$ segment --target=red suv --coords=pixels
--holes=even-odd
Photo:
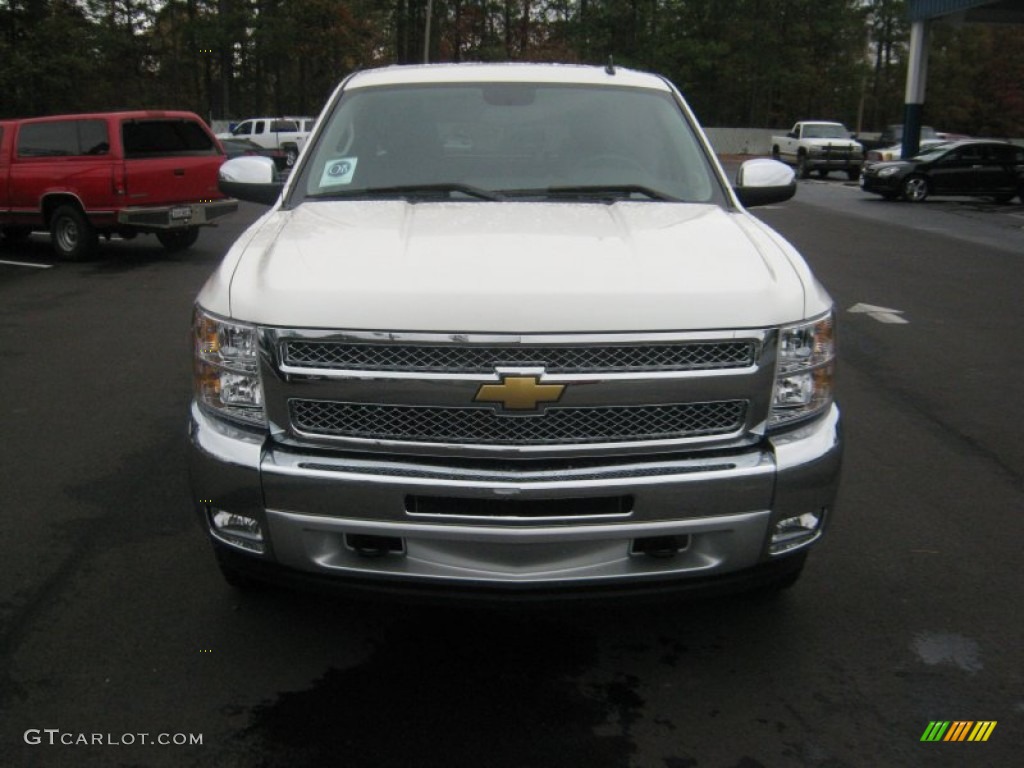
[[[200,227],[237,209],[237,202],[218,191],[217,174],[225,156],[219,142],[196,114],[176,111],[137,111],[56,116],[0,122],[0,231],[6,240],[23,238],[33,231],[50,231],[54,248],[61,257],[73,260],[85,259],[95,249],[99,235],[131,238],[140,233],[153,233],[168,250],[181,250],[195,244]]]

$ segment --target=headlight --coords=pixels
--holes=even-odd
[[[879,178],[880,177],[888,177],[893,175],[899,171],[899,167],[893,166],[879,170],[877,174]]]
[[[780,330],[777,368],[768,427],[777,427],[820,414],[830,406],[833,400],[833,384],[835,369],[835,355],[834,318],[831,313],[811,322],[785,327]]]
[[[207,314],[197,307],[193,317],[194,383],[195,396],[200,405],[224,417],[243,423],[262,426],[266,424],[263,402],[263,392],[258,370],[258,340],[255,326],[224,320]]]

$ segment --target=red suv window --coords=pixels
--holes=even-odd
[[[109,150],[109,141],[106,121],[94,119],[77,119],[24,124],[19,131],[17,153],[19,157],[42,157],[99,155],[106,154]]]
[[[209,134],[196,121],[181,119],[151,119],[125,121],[122,127],[122,134],[125,156],[129,158],[186,155],[196,155],[217,154],[218,150]]]

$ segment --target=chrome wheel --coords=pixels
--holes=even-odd
[[[63,258],[69,260],[82,260],[88,258],[96,247],[97,241],[96,233],[82,212],[77,207],[69,205],[57,207],[50,220],[50,226],[52,245],[55,251]]]
[[[80,242],[80,235],[79,230],[75,222],[69,217],[63,217],[58,220],[55,226],[53,234],[58,247],[61,251],[70,252],[75,250]]]
[[[928,180],[919,176],[912,176],[903,181],[902,191],[904,199],[910,202],[921,202],[925,200],[929,192]]]

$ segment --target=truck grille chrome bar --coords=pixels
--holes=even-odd
[[[539,366],[551,374],[707,370],[743,368],[754,364],[757,352],[756,344],[750,340],[594,346],[553,346],[531,345],[498,346],[409,344],[379,344],[339,341],[289,340],[283,343],[282,358],[285,365],[294,367],[342,370],[456,373],[491,373],[496,366]]]

